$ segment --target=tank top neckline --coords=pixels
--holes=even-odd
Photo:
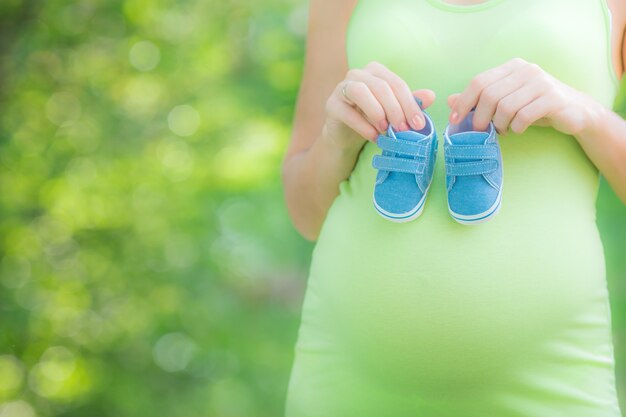
[[[492,7],[502,2],[504,0],[484,0],[480,3],[470,5],[466,5],[454,4],[448,3],[443,0],[427,0],[430,4],[437,8],[448,11],[453,12],[461,13],[466,12],[474,12],[484,10]]]

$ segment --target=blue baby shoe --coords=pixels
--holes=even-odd
[[[379,214],[385,218],[397,222],[406,222],[417,218],[422,212],[429,187],[431,183],[438,145],[436,132],[432,120],[425,112],[425,127],[419,131],[411,130],[395,132],[390,124],[386,135],[378,135],[377,144],[382,150],[382,155],[375,155],[372,161],[372,166],[378,170],[373,196],[374,205]]]
[[[488,220],[498,213],[501,204],[503,179],[502,160],[501,152],[496,132],[491,121],[486,131],[474,131],[472,126],[473,110],[458,124],[448,124],[444,134],[444,148],[447,194],[449,212],[456,221],[462,224],[477,224]]]

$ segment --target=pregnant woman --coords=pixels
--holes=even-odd
[[[286,417],[620,417],[616,392],[614,355],[603,251],[595,221],[595,204],[600,172],[626,202],[626,122],[610,110],[623,72],[623,35],[626,22],[626,3],[618,0],[358,0],[311,0],[304,74],[294,120],[293,135],[282,168],[288,211],[300,233],[315,243],[286,401]],[[499,134],[504,180],[500,212],[486,223],[469,226],[457,223],[448,215],[442,135],[447,125],[463,119],[473,107],[475,130],[484,130],[492,121]],[[415,98],[420,98],[440,138],[434,177],[422,214],[411,222],[397,223],[379,216],[371,201],[377,173],[371,159],[382,152],[375,142],[390,124],[397,132],[424,128],[424,118]]]

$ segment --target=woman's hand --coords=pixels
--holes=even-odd
[[[421,90],[411,91],[406,82],[379,62],[372,61],[363,68],[348,70],[345,79],[338,84],[327,101],[325,106],[326,118],[323,128],[323,134],[342,149],[351,149],[360,148],[367,139],[375,143],[379,133],[385,133],[390,122],[395,130],[405,131],[410,128],[418,130],[425,126],[424,116],[414,97],[418,97],[422,102],[423,109],[430,106],[436,97],[432,90]]]
[[[592,98],[563,83],[547,73],[539,66],[516,57],[502,65],[488,70],[474,77],[463,93],[450,95],[447,102],[451,108],[450,123],[457,123],[463,119],[472,108],[476,107],[473,119],[474,129],[485,130],[492,119],[498,133],[505,135],[509,128],[516,133],[522,133],[531,125],[550,126],[566,134],[577,135],[594,124],[598,105]]]
[[[516,133],[522,133],[531,125],[550,126],[564,133],[573,135],[587,155],[605,177],[622,201],[626,204],[626,121],[616,113],[606,108],[591,97],[563,83],[547,73],[537,65],[529,63],[519,58],[515,58],[500,66],[486,71],[476,76],[463,93],[450,95],[447,102],[451,108],[450,123],[457,123],[463,119],[472,108],[477,107],[472,121],[476,130],[484,130],[492,119],[499,134],[505,134],[509,128]]]

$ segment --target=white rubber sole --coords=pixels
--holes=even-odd
[[[498,214],[500,210],[501,205],[503,184],[502,183],[499,193],[495,202],[489,209],[484,212],[474,215],[463,215],[456,213],[450,209],[449,203],[448,208],[450,213],[454,220],[461,224],[466,225],[474,225],[483,223],[488,221]]]
[[[374,205],[377,211],[383,218],[399,223],[403,223],[408,222],[414,220],[419,217],[422,213],[425,205],[425,201],[432,183],[432,178],[430,182],[424,194],[424,195],[420,201],[413,210],[408,212],[399,214],[395,213],[391,213],[381,208],[377,203],[375,199],[375,193],[372,197]]]

